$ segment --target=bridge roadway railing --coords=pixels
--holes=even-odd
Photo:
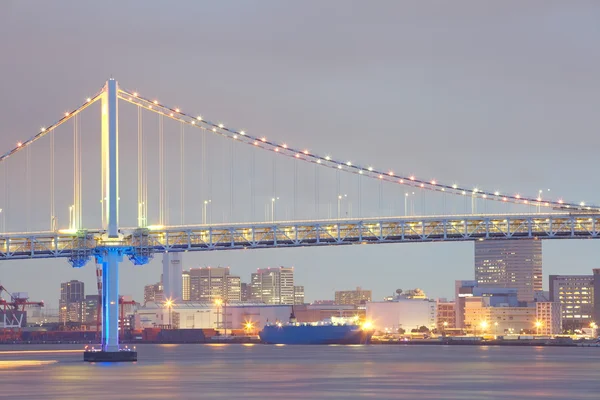
[[[177,251],[199,251],[361,244],[454,241],[468,241],[492,239],[557,239],[600,238],[600,214],[594,213],[562,214],[551,213],[547,214],[511,214],[396,217],[336,220],[286,221],[213,225],[149,227],[145,229],[122,229],[118,245],[129,249],[130,257],[136,264],[146,263],[154,252]],[[71,259],[90,257],[96,249],[105,247],[104,232],[100,230],[87,230],[76,233],[52,232],[14,233],[0,235],[0,259],[22,259],[67,257]]]

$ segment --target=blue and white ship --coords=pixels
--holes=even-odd
[[[369,344],[373,331],[368,323],[359,324],[357,319],[348,319],[331,317],[332,319],[315,323],[298,323],[292,311],[289,323],[283,323],[267,324],[259,334],[261,341],[266,344],[304,344],[308,345],[321,344]]]

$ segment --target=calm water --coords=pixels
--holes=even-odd
[[[106,364],[83,364],[81,353],[56,351],[60,349],[81,349],[80,345],[68,347],[46,346],[0,346],[0,398],[39,399],[337,399],[375,398],[380,399],[474,399],[595,399],[600,399],[600,348],[487,347],[463,346],[283,346],[214,344],[210,345],[138,345],[139,359],[138,363]]]

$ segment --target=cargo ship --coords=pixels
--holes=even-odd
[[[274,324],[267,324],[259,334],[262,343],[269,344],[303,344],[307,345],[326,344],[369,344],[373,331],[368,323],[359,324],[357,319],[337,319],[334,317],[330,320],[323,321],[316,323],[298,323],[292,312],[288,323],[284,323],[278,322]]]

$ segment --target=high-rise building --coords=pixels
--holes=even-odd
[[[182,274],[182,300],[185,301],[190,301],[190,288],[191,290],[190,281],[190,276],[189,271],[183,271]]]
[[[294,304],[299,305],[304,304],[305,300],[305,295],[304,286],[294,286]]]
[[[241,282],[241,296],[240,301],[244,302],[248,302],[250,299],[250,285],[246,283]]]
[[[593,301],[594,306],[593,313],[593,320],[596,324],[600,325],[600,269],[593,269],[593,278],[594,276],[593,287],[594,298]]]
[[[335,304],[340,305],[352,305],[356,306],[363,305],[367,302],[372,301],[372,294],[371,290],[364,290],[363,291],[361,287],[357,287],[356,290],[336,291],[335,294]]]
[[[251,301],[258,302],[262,302],[268,304],[294,304],[294,276],[293,267],[290,268],[282,267],[276,268],[268,268],[258,269],[256,273],[251,273]]]
[[[163,294],[165,299],[170,299],[177,302],[182,300],[182,270],[181,253],[173,252],[169,252],[167,253],[163,253],[163,272],[162,276],[163,288]]]
[[[68,282],[61,283],[61,291],[59,303],[59,320],[61,324],[72,323],[80,324],[85,322],[85,301],[84,283],[76,280],[72,280]]]
[[[585,328],[589,327],[590,323],[594,322],[593,318],[594,310],[594,275],[549,275],[549,289],[550,301],[560,303],[562,315],[562,328],[571,330]]]
[[[536,325],[537,331],[535,332],[544,335],[553,335],[562,333],[562,315],[560,302],[536,302]]]
[[[229,267],[204,267],[200,268],[193,268],[189,270],[190,293],[190,301],[201,302],[213,302],[218,299],[229,301],[240,301],[241,297],[241,280],[239,276],[230,275],[230,271]]]
[[[162,303],[164,300],[163,291],[163,287],[161,283],[155,283],[157,284],[147,285],[144,288],[144,304],[151,302],[158,303]]]
[[[474,248],[475,270],[475,279],[479,287],[516,288],[519,302],[533,302],[535,292],[542,290],[542,242],[538,240],[486,240],[475,242]]]
[[[96,324],[98,320],[98,313],[99,307],[99,303],[100,295],[85,295],[85,324]]]

